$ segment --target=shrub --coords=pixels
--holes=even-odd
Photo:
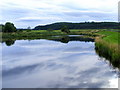
[[[62,27],[61,31],[66,33],[70,33],[70,31],[67,26],[63,26],[63,29]]]

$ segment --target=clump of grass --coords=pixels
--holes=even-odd
[[[117,48],[119,48],[119,44],[115,43],[110,43],[103,39],[99,37],[98,36],[95,40],[96,44],[95,42],[95,49],[96,51],[100,56],[104,57],[111,62],[114,67],[118,67],[120,70],[120,50]]]

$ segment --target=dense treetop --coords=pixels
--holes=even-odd
[[[0,25],[1,31],[4,32],[16,32],[16,28],[13,23],[9,22],[5,22],[7,23],[4,25]]]

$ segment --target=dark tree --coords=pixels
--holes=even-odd
[[[16,32],[16,28],[13,23],[7,22],[4,27],[3,33],[4,32]]]
[[[61,31],[66,33],[70,33],[70,31],[67,26],[63,26],[63,29],[62,27]]]

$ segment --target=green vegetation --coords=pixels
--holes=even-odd
[[[1,36],[2,34],[2,37],[3,41],[9,39],[36,39],[45,38],[53,36],[58,36],[62,35],[60,36],[69,35],[86,35],[83,37],[87,37],[96,38],[94,37],[98,35],[95,33],[99,31],[97,30],[92,30],[88,29],[90,30],[70,30],[70,32],[69,33],[63,32],[60,31],[62,30],[54,30],[50,31],[42,30],[30,30],[29,32],[26,30],[20,30],[22,31],[18,30],[17,32],[9,33],[0,33]]]
[[[120,34],[120,33],[116,32],[108,31],[101,31],[103,32],[99,32],[99,34],[104,35],[107,37],[103,37],[103,41],[104,40],[110,43],[114,43],[118,44],[118,37]]]
[[[60,29],[64,27],[62,26],[66,26],[70,29],[120,29],[120,23],[116,22],[89,22],[77,23],[63,22],[57,22],[59,23],[48,24],[50,25],[46,25],[42,26],[44,25],[40,26],[40,25],[35,27],[34,30],[46,30],[50,29],[55,30],[60,30]]]
[[[61,31],[66,33],[70,33],[70,31],[67,26],[63,26],[63,29],[62,27]]]
[[[2,25],[2,32],[10,32],[8,33],[12,32],[16,32],[16,28],[13,23],[8,22],[4,25]]]
[[[13,44],[14,44],[15,40],[22,39],[30,39],[28,40],[35,39],[45,39],[56,40],[56,41],[60,39],[61,42],[68,43],[70,39],[71,40],[74,40],[75,38],[70,38],[65,35],[83,35],[81,39],[82,40],[84,40],[89,41],[90,39],[88,38],[95,39],[95,49],[97,53],[101,56],[105,57],[107,59],[112,63],[114,67],[116,67],[120,68],[120,52],[118,48],[120,43],[119,44],[118,39],[120,35],[120,33],[117,32],[120,30],[116,29],[110,29],[109,31],[109,28],[112,27],[108,25],[112,25],[113,28],[115,28],[116,25],[117,27],[120,23],[106,23],[108,22],[100,23],[73,23],[75,24],[67,23],[57,23],[45,26],[42,26],[35,27],[36,30],[32,30],[29,26],[26,30],[20,29],[22,30],[16,30],[16,28],[13,23],[8,22],[4,25],[0,25],[0,27],[2,30],[2,32],[0,32],[0,36],[2,36],[2,42],[4,42],[9,46]],[[86,28],[87,28],[91,27],[92,29],[86,29],[82,29],[82,26],[79,25],[82,25]],[[96,28],[95,24],[96,26],[97,24],[98,29],[93,29],[94,28]],[[72,27],[77,28],[77,29],[72,29],[70,28],[74,28]],[[99,29],[100,28],[108,28],[106,29]],[[46,30],[37,30],[39,29],[45,29]],[[61,36],[61,38],[59,37],[53,37],[56,36]],[[60,29],[58,30],[53,30],[55,29]],[[79,26],[79,28],[81,27],[81,29],[79,29],[78,28]],[[77,38],[79,41],[80,39]],[[62,29],[61,27],[62,25]]]
[[[95,44],[96,48],[95,48],[97,53],[101,56],[105,57],[106,59],[110,60],[110,61],[114,67],[118,67],[120,70],[120,52],[119,47],[120,45],[118,41],[119,41],[119,37],[120,33],[116,32],[107,31],[103,31],[98,33],[102,36],[101,37],[97,37],[95,41],[96,43]]]

